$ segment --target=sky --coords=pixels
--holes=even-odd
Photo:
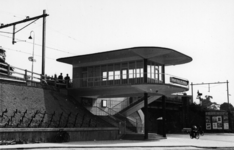
[[[77,55],[88,54],[125,48],[141,46],[154,46],[170,48],[185,54],[193,58],[192,62],[186,64],[166,67],[166,73],[188,79],[192,84],[203,83],[229,82],[228,87],[230,96],[229,101],[234,105],[234,25],[234,0],[127,0],[0,0],[1,4],[0,11],[0,23],[7,24],[22,20],[27,16],[32,17],[38,16],[43,14],[44,9],[49,16],[46,19],[46,50],[45,73],[51,75],[63,73],[72,76],[72,66],[55,61],[59,58]],[[6,33],[7,31],[12,33],[13,27],[0,29],[0,46],[6,50],[6,61],[13,66],[29,70],[31,70],[32,63],[27,58],[32,56],[33,48],[33,40],[28,39],[31,31],[33,31],[35,39],[34,50],[36,62],[34,64],[34,72],[41,73],[42,33],[42,19],[40,19],[15,34],[16,44],[12,45],[12,34]],[[204,85],[199,85],[193,86],[194,101],[198,103],[196,96],[197,91],[203,93],[203,97],[210,94],[213,98],[212,101],[221,104],[227,101],[227,83],[219,84]],[[17,31],[29,23],[15,25]],[[187,94],[191,95],[191,87]]]

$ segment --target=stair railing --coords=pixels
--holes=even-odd
[[[99,112],[97,115],[97,111],[92,110],[91,113],[95,115],[103,116],[107,116],[113,120],[118,123],[119,131],[120,129],[120,134],[122,134],[126,133],[126,121],[122,120],[121,120],[118,118],[117,118],[109,113],[110,112],[107,112],[104,110],[96,106],[91,107],[95,109],[96,109],[100,111],[101,111],[101,113]]]
[[[125,116],[124,116],[118,112],[111,108],[107,107],[104,108],[106,108],[108,113],[115,116],[119,118],[123,118],[125,120],[129,122],[135,126],[137,126],[137,122],[136,119],[132,118],[130,119]]]
[[[101,115],[105,116],[106,115],[110,116],[112,118],[117,119],[117,120],[125,123],[126,124],[126,128],[131,130],[134,131],[139,130],[137,129],[142,128],[142,125],[139,120],[137,120],[134,118],[129,118],[125,116],[123,116],[123,115],[108,107],[106,107],[104,108],[108,110],[103,110],[103,109],[96,106],[93,106],[96,108],[104,112],[106,112],[106,114],[101,114]],[[100,112],[98,113],[100,116]],[[97,115],[97,112],[96,113]]]
[[[116,111],[115,112],[119,112],[130,105],[129,102],[129,101],[127,98],[124,100],[112,107],[112,110]],[[117,110],[118,110],[119,111],[117,111]]]
[[[128,106],[133,105],[137,103],[142,100],[143,100],[143,97],[140,98],[134,102],[132,103],[130,103],[129,104],[128,99],[124,99],[126,100],[122,101],[116,105],[111,108],[117,112],[116,110],[118,110],[118,112],[122,111],[123,110],[128,107]]]

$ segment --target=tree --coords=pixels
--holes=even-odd
[[[222,110],[226,110],[226,111],[230,110],[234,111],[234,109],[233,105],[229,103],[229,104],[225,102],[224,103],[220,105],[220,109]]]

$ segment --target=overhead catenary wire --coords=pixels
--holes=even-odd
[[[64,51],[57,48],[50,47],[46,46],[46,48],[57,51],[70,54],[76,55],[76,54],[68,52],[69,51]],[[25,41],[20,39],[16,39],[16,40],[21,41],[23,41],[30,44],[34,44],[31,42]],[[12,37],[4,35],[1,35],[0,33],[0,36],[8,38],[12,38]],[[41,44],[33,43],[38,46],[43,46]]]
[[[0,10],[0,12],[5,13],[5,14],[13,17],[20,18],[27,17],[27,15],[20,14],[14,15],[16,14],[11,12]]]
[[[22,51],[20,50],[13,49],[5,47],[2,48],[12,51],[15,51],[20,53],[32,55],[31,53]],[[48,57],[45,58],[47,59],[56,60],[56,59]],[[35,56],[41,57],[43,56],[39,55],[35,54]]]
[[[49,30],[53,30],[53,31],[58,33],[62,35],[67,37],[68,38],[82,43],[82,42],[71,36],[63,33],[57,30],[55,30],[50,27],[49,26]],[[68,53],[68,54],[77,55],[77,54],[66,51],[61,50],[57,48],[49,47],[51,46],[46,46],[46,48],[54,50],[61,52]],[[36,22],[38,19],[37,19],[33,21],[24,27],[14,33],[20,32],[19,31],[31,24]],[[13,13],[4,11],[2,11],[0,10],[2,12],[9,14],[11,14],[11,16],[13,15],[14,17],[18,16]],[[0,31],[0,33],[6,33],[11,34],[13,33],[2,31]],[[28,17],[28,15],[27,15],[20,15],[23,17],[19,17],[17,18]],[[12,37],[1,35],[0,36],[8,37],[6,38],[12,38]],[[43,46],[40,44],[35,43],[35,45],[39,46]],[[24,41],[27,43],[31,43],[32,44],[31,42]],[[16,40],[21,41],[23,40],[16,39]],[[42,24],[38,25],[41,26],[41,25]]]

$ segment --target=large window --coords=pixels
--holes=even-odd
[[[102,81],[106,81],[108,79],[107,72],[102,72]]]
[[[120,72],[121,71],[115,71],[114,74],[115,72],[114,76],[114,80],[119,80],[121,75]]]
[[[128,70],[127,69],[123,69],[121,75],[122,75],[122,79],[127,79],[128,75]]]
[[[130,84],[135,84],[142,83],[143,81],[144,73],[143,69],[144,63],[143,65],[143,60],[138,60],[140,61],[135,61],[119,63],[103,65],[99,66],[85,67],[82,68],[82,81],[88,82],[88,86],[104,85],[129,83]],[[147,75],[148,81],[152,82],[154,83],[162,80],[162,68],[160,65],[150,61],[148,61],[147,68]],[[107,82],[104,83],[104,81],[110,81],[110,82]],[[116,82],[111,82],[112,81],[114,81]],[[98,83],[103,82],[100,84]]]

